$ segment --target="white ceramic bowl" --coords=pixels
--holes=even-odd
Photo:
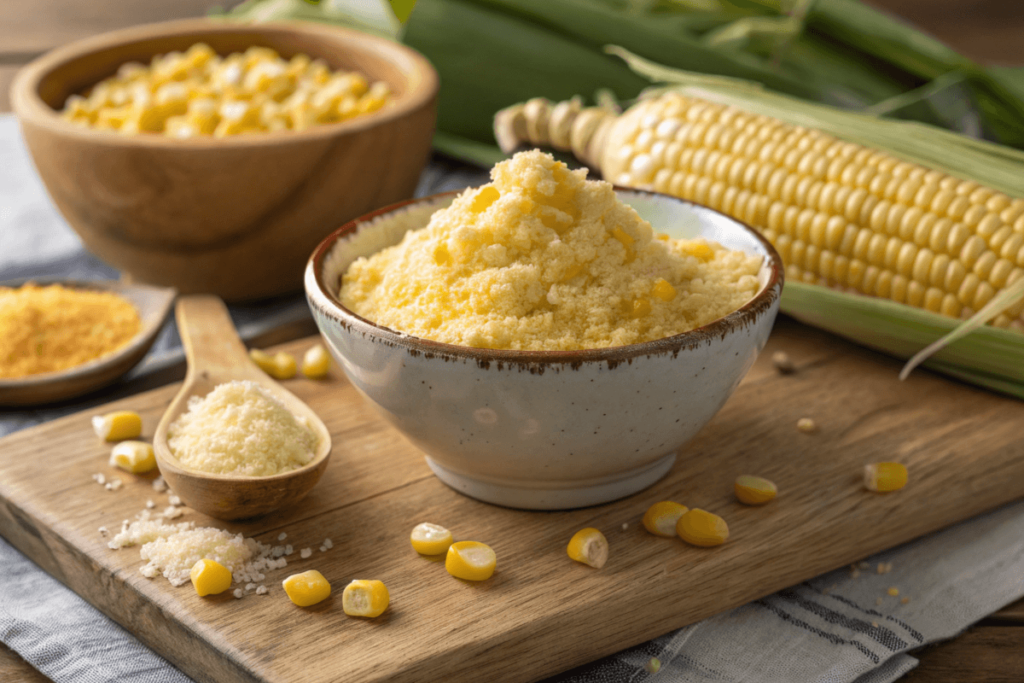
[[[768,242],[751,228],[711,209],[665,195],[621,189],[616,194],[659,230],[677,237],[701,236],[764,258],[758,294],[742,308],[697,330],[655,341],[607,349],[560,352],[476,349],[420,339],[374,324],[343,307],[338,300],[339,278],[353,260],[399,242],[407,230],[424,228],[433,212],[450,204],[457,192],[395,204],[344,225],[321,243],[310,260],[305,275],[306,293],[318,325],[350,381],[398,430],[425,453],[429,465],[443,482],[474,498],[506,506],[533,509],[566,509],[603,503],[635,493],[657,481],[669,471],[679,450],[706,424],[730,396],[765,345],[777,313],[783,281],[782,260]]]

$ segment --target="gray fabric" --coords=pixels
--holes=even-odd
[[[551,679],[571,683],[632,681],[802,683],[889,683],[913,668],[917,660],[905,653],[921,645],[954,636],[973,622],[1024,595],[1024,504],[1020,502],[870,559],[871,567],[855,579],[847,569],[831,573]],[[0,640],[58,683],[125,681],[133,683],[187,683],[188,678],[0,539]],[[84,279],[116,277],[117,273],[87,254],[51,204],[33,170],[12,116],[0,116],[0,280],[57,275]],[[0,436],[134,391],[159,367],[180,357],[180,343],[170,323],[145,362],[127,380],[96,395],[62,406],[0,413]],[[302,296],[294,296],[231,309],[243,337],[309,315]],[[436,158],[425,172],[418,193],[425,194],[477,184],[486,179],[482,172]],[[880,607],[875,602],[892,585],[912,601],[902,605],[899,598],[885,597]],[[653,677],[643,668],[653,656],[664,662],[660,673]],[[880,576],[873,569],[880,562],[892,563],[892,572]]]

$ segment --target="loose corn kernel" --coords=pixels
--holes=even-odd
[[[897,587],[890,587],[887,591],[887,595],[895,597],[899,595],[899,591]]]
[[[414,527],[411,533],[411,543],[414,550],[421,555],[439,555],[445,553],[453,542],[453,536],[449,530],[439,525],[424,522]]]
[[[448,548],[445,565],[448,572],[454,577],[472,581],[482,581],[492,577],[496,567],[496,555],[490,547],[483,543],[472,541],[463,541],[451,544]]]
[[[654,297],[666,302],[671,301],[676,297],[677,293],[673,286],[663,278],[659,278],[654,284],[651,292]]]
[[[573,560],[599,569],[604,566],[608,558],[609,546],[606,538],[601,531],[595,528],[584,528],[575,533],[567,547],[567,554]]]
[[[258,367],[272,377],[279,380],[290,379],[296,375],[297,364],[295,358],[290,354],[283,352],[279,352],[272,356],[264,351],[256,349],[251,349],[249,354],[251,359],[255,362]]]
[[[374,618],[383,613],[389,605],[389,592],[384,583],[378,580],[353,580],[343,589],[342,602],[344,612],[350,616]]]
[[[680,537],[689,544],[701,547],[710,547],[723,544],[729,538],[729,528],[722,517],[694,507],[679,518],[677,525],[677,532]]]
[[[194,564],[190,571],[190,579],[198,595],[202,596],[219,594],[227,590],[232,585],[232,574],[230,570],[216,561],[209,559],[201,559]]]
[[[867,489],[874,492],[888,492],[900,490],[908,483],[908,470],[903,464],[894,462],[882,462],[864,465],[864,484]]]
[[[305,607],[319,603],[331,595],[331,585],[318,570],[308,570],[308,571],[287,577],[282,583],[283,588],[291,601],[298,606]]]
[[[330,367],[330,356],[325,348],[322,344],[316,344],[304,353],[301,369],[303,375],[310,379],[319,379],[324,377],[328,374]]]
[[[156,466],[153,448],[150,444],[140,441],[121,441],[112,449],[109,464],[120,468],[130,473],[139,474],[153,470]]]
[[[86,99],[76,94],[68,98],[61,116],[73,123],[125,133],[155,132],[174,137],[201,135],[223,136],[261,131],[301,129],[317,123],[328,123],[383,108],[391,98],[390,88],[383,82],[368,84],[365,77],[357,73],[332,72],[322,61],[313,62],[301,54],[287,62],[271,49],[256,48],[222,57],[203,44],[195,44],[186,53],[172,52],[154,57],[149,65],[130,63],[122,65],[117,74],[93,86]],[[302,94],[306,106],[311,95],[317,99],[317,109],[309,115],[268,114],[267,109],[278,110],[278,104]],[[191,119],[192,101],[199,98],[211,100],[221,112],[203,124]],[[334,106],[339,100],[348,103],[348,112],[338,112]],[[178,117],[187,108],[190,114],[184,123]]]
[[[141,435],[142,427],[141,417],[133,411],[117,411],[92,418],[92,426],[98,437],[110,442],[136,438]]]
[[[774,483],[764,478],[750,475],[741,475],[735,480],[734,487],[735,495],[740,502],[749,505],[763,505],[774,499],[777,494],[777,488]]]
[[[796,425],[798,430],[805,433],[812,433],[817,431],[817,424],[810,418],[800,418]]]
[[[680,517],[688,511],[687,507],[678,503],[670,501],[663,501],[653,504],[646,512],[642,520],[643,526],[652,534],[665,537],[673,537],[677,535],[676,526]]]
[[[774,368],[781,374],[790,374],[794,372],[796,368],[789,356],[784,352],[780,351],[774,353],[771,358]]]

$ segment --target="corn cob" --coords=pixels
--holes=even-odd
[[[792,125],[756,113],[667,91],[637,104],[620,116],[605,108],[583,108],[577,99],[555,104],[539,98],[501,111],[495,119],[495,137],[506,152],[526,142],[571,152],[616,184],[668,193],[717,209],[760,230],[775,246],[786,265],[787,278],[885,298],[955,318],[968,318],[1001,291],[1024,277],[1024,200],[896,158],[887,152],[847,142],[817,130]],[[993,325],[1024,330],[1024,300],[1020,300],[993,319]]]

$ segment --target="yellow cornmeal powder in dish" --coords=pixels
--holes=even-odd
[[[68,288],[61,285],[38,286],[30,283],[17,288],[0,287],[0,378],[8,379],[66,370],[97,359],[114,352],[129,343],[141,329],[141,320],[135,308],[128,301],[111,292]]]
[[[270,476],[302,467],[313,459],[318,439],[308,426],[256,383],[245,381],[234,381],[219,385],[204,397],[190,397],[187,411],[177,418],[168,428],[168,447],[185,468],[209,473],[251,476]]]
[[[654,233],[650,224],[617,198],[610,183],[586,180],[586,170],[572,171],[543,152],[529,150],[495,166],[491,183],[462,193],[449,208],[435,212],[426,228],[407,233],[400,244],[353,262],[342,278],[341,302],[352,311],[376,323],[413,336],[469,347],[522,350],[575,350],[620,346],[663,338],[701,327],[739,308],[757,293],[761,259],[705,240],[674,240]]]

